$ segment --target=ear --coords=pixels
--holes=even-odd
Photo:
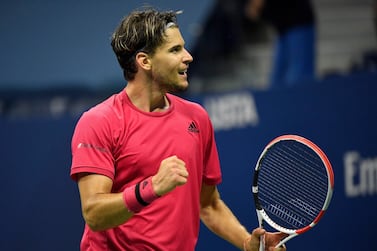
[[[136,57],[136,63],[142,68],[146,70],[150,70],[151,68],[151,61],[148,54],[144,52],[141,52],[137,53],[135,57]]]

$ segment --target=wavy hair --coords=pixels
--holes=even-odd
[[[144,52],[153,55],[157,47],[159,47],[165,40],[165,29],[172,27],[178,27],[177,20],[177,13],[173,11],[167,11],[161,12],[149,7],[142,10],[136,10],[132,12],[127,16],[123,18],[119,25],[115,30],[111,38],[111,45],[119,63],[123,71],[124,78],[128,81],[133,80],[137,72],[137,68],[135,60],[135,57],[138,52]]]

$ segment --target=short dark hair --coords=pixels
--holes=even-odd
[[[135,57],[137,53],[142,51],[153,55],[157,47],[161,45],[165,40],[165,29],[171,27],[178,27],[176,15],[178,14],[173,11],[158,11],[150,7],[146,7],[142,10],[136,10],[132,12],[127,16],[123,18],[121,22],[114,32],[111,39],[111,45],[120,65],[123,70],[123,74],[126,80],[133,80],[137,71],[137,67],[135,61]]]

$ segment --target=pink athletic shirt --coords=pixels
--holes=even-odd
[[[142,251],[146,250],[193,251],[197,241],[200,223],[199,216],[201,186],[203,182],[209,185],[218,185],[221,181],[221,173],[213,128],[207,113],[200,105],[169,94],[167,96],[170,106],[166,112],[143,112],[132,104],[125,91],[112,96],[83,114],[76,126],[72,141],[72,156],[71,177],[77,181],[77,173],[86,172],[105,175],[113,180],[112,193],[121,192],[127,187],[133,185],[149,176],[156,174],[162,160],[170,156],[175,155],[184,161],[189,173],[188,182],[156,200],[136,214],[124,224],[106,231],[92,232],[86,224],[81,243],[81,251],[127,250]]]

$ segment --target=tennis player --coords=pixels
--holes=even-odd
[[[172,94],[188,88],[187,70],[193,59],[187,50],[176,21],[176,13],[171,11],[161,12],[151,8],[134,11],[124,18],[113,34],[111,44],[127,81],[125,88],[89,110],[82,115],[76,126],[72,141],[72,156],[71,177],[78,182],[83,216],[86,223],[81,243],[81,251],[126,250],[139,251],[148,250],[193,251],[197,242],[200,223],[200,219],[212,231],[242,250],[258,250],[260,236],[265,235],[266,250],[272,250],[282,237],[283,233],[268,233],[259,228],[254,229],[251,234],[241,224],[222,200],[216,187],[222,180],[213,128],[206,112],[202,107]]]

